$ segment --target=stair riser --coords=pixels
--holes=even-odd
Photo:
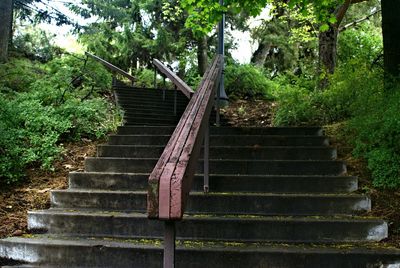
[[[276,242],[338,242],[361,241],[379,241],[387,237],[387,224],[377,221],[323,221],[264,220],[212,219],[214,220],[186,218],[182,221],[176,223],[177,239],[205,239],[231,241]],[[45,230],[53,234],[93,236],[105,236],[139,238],[162,238],[164,233],[164,226],[163,221],[149,220],[145,217],[127,217],[115,215],[103,216],[59,215],[40,214],[30,213],[28,219],[28,228],[33,231],[36,229]]]
[[[285,176],[271,177],[232,176],[210,176],[210,191],[215,192],[238,192],[293,193],[347,193],[357,190],[358,185],[357,178],[353,177],[289,177]],[[109,190],[147,190],[148,184],[148,174],[140,175],[115,174],[79,173],[70,173],[70,178],[69,185],[71,189],[86,189]],[[193,189],[197,191],[203,191],[204,180],[202,176],[196,176],[193,185]]]
[[[175,100],[173,96],[164,98],[163,100],[162,96],[148,96],[128,97],[128,98],[123,96],[117,95],[117,99],[119,103],[141,103],[145,104],[162,103],[160,104],[166,103],[174,105],[175,101]],[[189,103],[189,99],[179,98],[176,101],[176,102],[180,104],[186,105]]]
[[[174,120],[179,120],[181,116],[182,115],[173,115],[173,111],[172,111],[169,113],[156,112],[152,111],[151,112],[133,111],[129,111],[131,112],[124,112],[124,116],[125,118],[134,117],[144,117],[154,119]]]
[[[170,135],[174,132],[175,126],[163,127],[155,127],[149,126],[145,127],[131,126],[122,126],[118,127],[117,132],[120,135],[144,135],[142,136],[149,135]]]
[[[135,124],[142,123],[146,125],[156,124],[175,125],[179,122],[179,118],[173,119],[172,120],[168,119],[160,118],[156,118],[151,116],[145,117],[138,117],[124,116],[124,121],[127,123],[124,123],[128,125],[131,124]]]
[[[211,127],[210,132],[213,135],[269,135],[292,136],[304,135],[317,136],[322,136],[323,130],[319,128],[297,128],[293,127],[283,128],[246,128],[224,127]],[[118,133],[122,135],[146,134],[147,133],[142,133],[140,128],[128,127],[122,126],[118,128]],[[159,130],[163,132],[159,134],[172,134],[174,128],[164,128]],[[150,131],[146,129],[145,132]],[[158,133],[157,131],[153,133]]]
[[[251,146],[257,147],[264,146],[328,146],[329,142],[327,138],[323,137],[309,137],[303,136],[301,137],[291,136],[230,136],[211,135],[210,140],[210,146]],[[166,145],[171,136],[167,135],[163,136],[121,135],[111,135],[109,138],[109,144],[116,145],[146,145],[150,144],[155,145]]]
[[[172,104],[176,103],[174,97],[168,97],[164,99],[162,98],[162,94],[161,96],[137,97],[131,96],[133,97],[128,97],[117,95],[118,102],[121,103],[133,103],[152,104],[157,103],[162,104],[166,103],[174,105]],[[176,102],[179,104],[186,105],[189,103],[188,99],[178,98],[177,98]]]
[[[142,107],[146,109],[153,109],[157,110],[159,108],[168,109],[173,111],[174,107],[174,105],[169,103],[159,102],[161,103],[144,103],[138,102],[134,103],[130,102],[119,102],[119,105],[124,109],[133,109],[142,108]],[[178,104],[177,106],[177,110],[181,111],[185,110],[185,109],[187,105],[185,104]]]
[[[210,160],[209,165],[210,174],[237,174],[264,175],[341,175],[346,173],[346,167],[344,163],[340,161],[294,161],[286,160],[276,161],[272,160],[256,161],[224,160]],[[89,172],[107,172],[130,173],[150,173],[157,163],[157,159],[138,159],[116,158],[87,158],[85,162],[85,170]],[[200,160],[197,171],[199,173],[203,173],[203,164]]]
[[[328,250],[302,250],[301,248],[294,250],[272,248],[267,250],[263,249],[252,250],[246,249],[228,249],[224,250],[199,247],[195,245],[184,249],[178,247],[176,253],[176,268],[183,268],[189,267],[194,268],[214,267],[227,268],[269,267],[292,268],[302,268],[319,267],[330,268],[379,267],[381,263],[399,263],[400,258],[399,254],[385,254],[373,252],[369,252],[345,250],[333,252]],[[50,245],[0,242],[3,247],[0,247],[0,255],[26,262],[36,262],[38,267],[42,267],[39,263],[54,264],[57,268],[60,263],[67,267],[109,267],[162,268],[163,251],[161,247],[134,247],[128,244],[126,247],[109,245],[105,246],[97,245]]]
[[[119,89],[115,90],[116,95],[132,96],[136,97],[137,96],[162,96],[163,92],[164,91],[160,89],[156,90],[138,90],[132,89],[134,90],[126,89]],[[173,90],[165,90],[165,95],[168,96],[173,96],[175,95],[175,91]],[[178,91],[177,90],[177,94],[179,98],[187,98],[182,92]]]
[[[131,108],[122,107],[125,112],[137,112],[149,114],[154,113],[160,114],[173,115],[174,111],[174,107],[172,106],[165,107],[161,106],[139,106],[137,107],[129,107]],[[181,114],[184,112],[185,108],[186,107],[179,107],[181,108],[177,109],[177,114]],[[123,129],[126,126],[122,126]]]
[[[293,147],[258,147],[254,148],[234,147],[210,147],[210,159],[248,159],[261,160],[265,159],[272,160],[335,160],[337,155],[335,149],[326,147],[318,148],[303,147],[299,148]],[[156,147],[138,147],[116,146],[102,145],[98,147],[97,155],[101,157],[109,157],[154,158],[158,158],[162,153],[164,149],[164,146]],[[201,151],[201,159],[203,153]]]
[[[119,101],[118,104],[124,109],[146,107],[150,108],[155,107],[155,108],[160,107],[169,109],[173,111],[174,107],[174,105],[173,103],[165,102],[143,102],[139,101],[133,102]],[[182,111],[186,108],[187,104],[185,103],[178,103],[177,108]]]
[[[278,196],[248,195],[208,195],[196,194],[190,196],[187,206],[185,211],[189,213],[234,214],[267,215],[324,215],[351,214],[357,212],[370,210],[371,203],[367,197],[359,196],[288,196],[282,195]],[[145,212],[146,210],[146,193],[137,194],[123,193],[108,193],[55,191],[51,196],[51,203],[53,208],[89,208],[94,209]]]

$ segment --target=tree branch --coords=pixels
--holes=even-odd
[[[352,0],[345,0],[345,2],[337,8],[335,12],[336,16],[336,21],[335,26],[338,28],[340,25],[344,17],[352,2]]]
[[[342,27],[339,28],[339,32],[342,32],[346,30],[351,27],[355,26],[360,23],[370,19],[370,17],[374,16],[375,15],[380,12],[381,12],[381,9],[379,9],[364,17],[354,21],[347,24]]]

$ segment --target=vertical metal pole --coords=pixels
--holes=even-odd
[[[174,115],[177,115],[177,86],[175,86],[174,95]]]
[[[210,123],[208,119],[205,127],[204,144],[203,158],[204,164],[204,172],[203,170],[204,176],[204,193],[208,193],[209,191],[209,139],[210,139],[209,135],[209,131],[210,127],[209,125]]]
[[[216,125],[219,126],[220,124],[220,110],[221,104],[226,105],[228,100],[228,98],[225,91],[224,84],[224,73],[225,59],[223,63],[221,77],[218,91],[217,92],[216,118]],[[224,38],[225,18],[225,14],[224,12],[218,26],[218,54],[222,55],[224,59],[225,54],[224,43]],[[224,0],[219,0],[219,3],[222,7],[224,4]]]
[[[164,242],[164,249],[163,264],[163,268],[174,268],[175,266],[175,240],[176,236],[175,229],[175,222],[173,221],[165,221]]]
[[[218,88],[217,90],[215,107],[216,109],[216,126],[219,127],[220,125],[220,92]]]
[[[112,76],[112,87],[116,87],[116,77],[114,73]]]
[[[166,87],[166,79],[164,75],[163,78],[163,101],[165,101],[165,99],[166,91],[165,93]]]
[[[154,83],[154,89],[158,88],[157,87],[157,80],[156,82],[157,74],[156,68],[154,65],[154,80],[153,85]]]

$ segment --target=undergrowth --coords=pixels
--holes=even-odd
[[[0,83],[0,184],[13,184],[24,178],[25,169],[31,166],[39,166],[44,169],[51,170],[54,160],[58,158],[63,149],[62,142],[87,138],[100,138],[116,128],[121,119],[116,107],[109,100],[109,88],[111,84],[111,76],[102,66],[94,62],[85,60],[76,55],[70,55],[57,58],[45,64],[30,61],[22,58],[10,60],[7,64],[0,65],[0,74],[3,78]]]

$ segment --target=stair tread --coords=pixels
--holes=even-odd
[[[275,216],[253,215],[246,215],[226,214],[222,215],[210,214],[184,214],[183,220],[211,221],[215,220],[222,221],[256,221],[254,222],[263,221],[286,222],[377,222],[384,223],[385,221],[377,217],[370,217],[350,215],[335,215],[329,216],[325,215],[319,216]],[[122,211],[118,212],[114,211],[107,211],[91,209],[82,209],[64,208],[62,209],[56,208],[51,209],[30,211],[29,214],[54,215],[77,216],[95,217],[126,218],[147,218],[147,214],[139,212],[126,212]]]
[[[373,254],[379,252],[396,255],[400,257],[400,249],[394,247],[383,243],[365,242],[367,243],[353,243],[349,242],[343,243],[318,243],[314,244],[302,243],[257,242],[259,243],[249,242],[241,242],[205,240],[181,240],[177,239],[177,250],[183,249],[196,251],[213,250],[221,250],[246,251],[246,250],[263,252],[276,251],[311,253],[321,252],[360,253]],[[39,235],[29,235],[29,237],[11,237],[0,240],[0,243],[18,243],[42,245],[65,246],[79,246],[98,247],[102,246],[106,247],[129,248],[140,248],[157,249],[162,250],[162,241],[159,239],[134,239],[120,238],[98,237],[75,237],[59,235],[51,235],[41,234]]]
[[[217,177],[241,177],[246,178],[250,177],[263,178],[263,177],[268,178],[272,178],[276,177],[281,178],[331,178],[333,179],[338,178],[356,178],[356,176],[346,175],[271,175],[265,174],[267,175],[253,174],[255,175],[247,174],[210,174],[210,176]],[[136,172],[138,173],[132,172],[134,173],[116,172],[104,172],[82,171],[73,171],[72,174],[89,174],[102,175],[100,174],[109,175],[115,175],[115,176],[119,175],[124,174],[132,176],[137,175],[142,176],[147,175],[149,177],[150,173],[144,173]],[[198,177],[202,177],[204,175],[202,174],[197,174],[194,176]]]
[[[206,194],[202,192],[191,191],[190,195],[196,196],[200,196],[208,197],[206,196],[215,197],[215,196],[228,197],[230,196],[237,197],[247,196],[252,197],[284,197],[288,198],[292,197],[308,197],[312,198],[331,197],[350,198],[363,197],[367,198],[367,196],[363,194],[353,193],[272,193],[242,192],[210,192]],[[73,193],[84,193],[113,194],[128,194],[147,195],[147,191],[140,191],[120,190],[116,190],[80,189],[67,189],[63,190],[51,190],[51,192],[63,193],[67,192],[72,194]]]

